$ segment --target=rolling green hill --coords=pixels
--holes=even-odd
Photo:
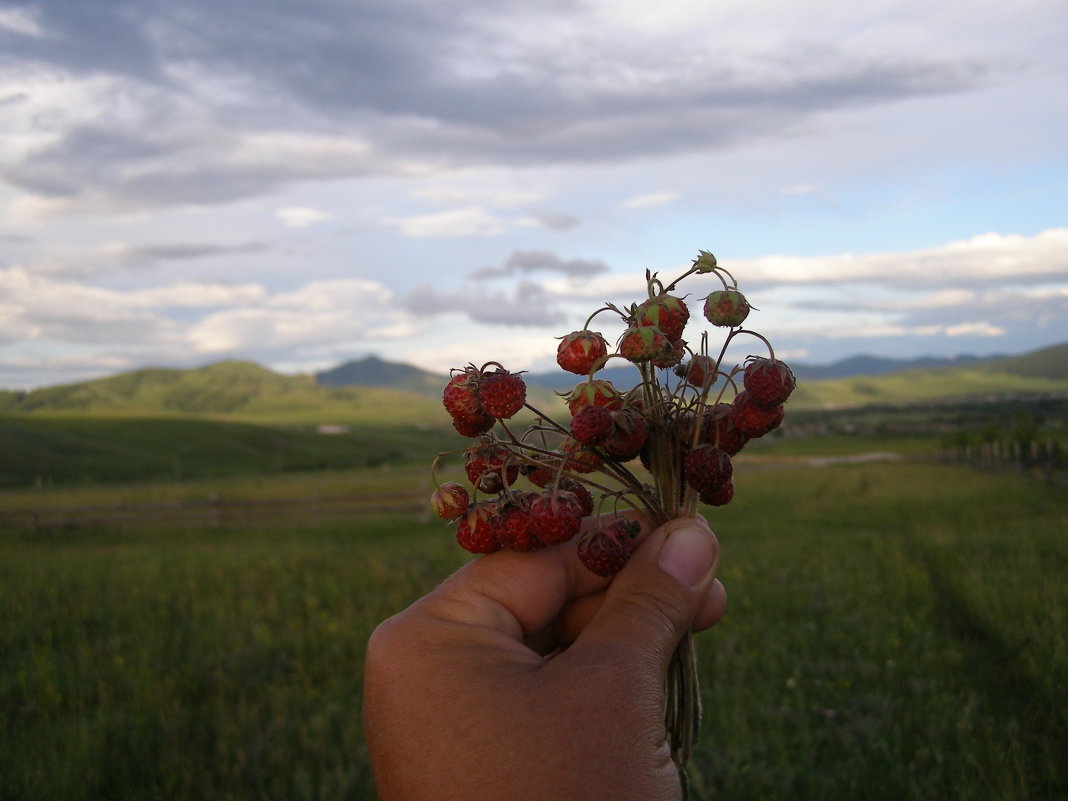
[[[1045,378],[1059,380],[1068,380],[1068,342],[1034,351],[1018,356],[998,360],[988,365],[989,369],[996,371],[1002,371],[1021,376]]]
[[[190,370],[149,368],[87,382],[51,387],[25,392],[0,392],[0,414],[41,414],[129,416],[204,416],[291,423],[337,423],[410,421],[439,415],[440,403],[428,395],[384,387],[324,387],[307,376],[285,376],[249,362],[225,361]]]
[[[801,382],[790,401],[791,406],[809,408],[828,408],[876,405],[901,405],[992,397],[1030,396],[1068,393],[1068,343],[1029,353],[972,366],[907,370],[885,375]]]

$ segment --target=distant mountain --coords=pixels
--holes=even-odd
[[[315,373],[315,379],[320,385],[334,387],[361,386],[388,387],[421,393],[431,393],[439,395],[448,377],[444,374],[438,375],[410,365],[385,361],[375,356],[368,356],[363,359],[350,361],[328,370]]]
[[[1001,358],[990,363],[989,367],[993,370],[998,370],[1022,376],[1044,378],[1060,380],[1068,380],[1068,343],[1052,346],[1021,355]]]
[[[791,368],[800,381],[812,381],[885,375],[914,369],[938,369],[968,366],[1007,359],[1002,356],[981,357],[965,355],[952,358],[922,357],[911,359],[897,359],[866,355],[857,355],[825,365],[810,365],[789,361]],[[528,384],[562,390],[569,388],[577,382],[578,377],[560,370],[547,372],[524,374]],[[598,373],[598,377],[610,380],[618,389],[628,389],[637,383],[638,373],[631,365],[608,368]],[[1038,362],[1035,369],[1042,369],[1042,365]]]
[[[92,381],[25,391],[0,391],[0,414],[49,414],[131,416],[219,416],[287,422],[347,422],[359,420],[428,421],[441,420],[440,393],[448,377],[369,356],[311,376],[282,375],[249,361],[224,361],[193,369],[147,368]],[[791,404],[814,407],[851,406],[879,403],[908,403],[948,398],[1014,394],[1063,394],[1068,392],[1068,347],[1067,343],[1012,357],[896,360],[862,355],[820,368],[791,363],[800,380]],[[579,376],[561,371],[525,374],[532,404],[550,410],[555,391],[566,391],[582,380]],[[597,375],[612,381],[621,390],[635,385],[638,372],[630,365],[608,368]]]
[[[280,421],[345,422],[361,419],[397,419],[420,416],[428,419],[439,407],[422,392],[418,394],[390,387],[331,387],[318,384],[312,376],[291,376],[279,374],[252,362],[240,361],[224,361],[193,369],[147,368],[96,380],[29,391],[0,391],[0,413],[47,413],[144,416],[153,415],[185,415],[228,416]]]
[[[913,369],[935,369],[967,366],[1007,358],[1003,356],[982,357],[966,355],[949,358],[924,356],[912,359],[898,359],[866,355],[857,355],[825,365],[810,365],[790,362],[793,371],[799,380],[819,380],[882,375]]]

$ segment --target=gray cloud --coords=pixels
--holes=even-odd
[[[608,265],[599,260],[577,259],[564,259],[552,252],[536,250],[514,251],[502,266],[482,269],[473,273],[471,277],[477,279],[500,278],[535,272],[544,272],[555,273],[574,278],[586,278],[609,271]]]
[[[546,212],[533,212],[530,216],[539,224],[543,227],[552,230],[561,231],[573,228],[580,224],[579,218],[569,214],[564,213]]]
[[[468,0],[440,3],[320,0],[315,3],[189,0],[179,3],[121,0],[89,4],[79,0],[6,4],[33,12],[41,34],[0,28],[0,63],[46,65],[80,75],[107,75],[117,80],[118,112],[103,109],[98,122],[59,129],[55,142],[24,154],[0,174],[8,182],[41,195],[116,204],[218,203],[258,194],[298,180],[404,171],[409,159],[424,164],[534,164],[602,161],[722,148],[754,136],[789,135],[814,113],[928,95],[968,92],[986,80],[987,66],[933,55],[888,57],[795,43],[770,53],[736,54],[710,44],[679,50],[676,41],[629,43],[598,36],[577,1],[539,4],[539,11],[573,23],[580,47],[509,40],[504,22],[530,8],[516,0],[497,3],[488,21],[485,3]],[[291,151],[273,157],[249,145],[248,136],[270,133],[365,142],[366,149],[333,149],[318,158]],[[548,225],[569,226],[570,219],[545,217]]]
[[[87,277],[121,270],[149,268],[165,262],[184,261],[263,252],[269,249],[268,243],[250,241],[236,244],[220,243],[174,242],[137,245],[119,244],[96,248],[54,251],[45,256],[33,266],[45,274],[58,277]]]
[[[427,284],[418,285],[403,300],[404,309],[422,317],[458,312],[479,323],[537,327],[560,323],[566,319],[564,314],[555,307],[556,298],[534,282],[521,282],[511,295],[501,292],[492,292],[478,286],[467,286],[451,292],[443,292]]]

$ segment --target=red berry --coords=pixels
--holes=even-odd
[[[796,380],[790,368],[782,361],[754,357],[749,360],[744,370],[743,383],[753,402],[761,406],[772,407],[780,405],[786,401],[796,386]]]
[[[638,411],[630,408],[612,412],[613,428],[612,433],[603,445],[603,449],[607,454],[621,462],[628,461],[637,457],[645,443],[648,432],[648,425],[645,419]]]
[[[431,504],[436,514],[440,517],[447,520],[455,520],[465,514],[470,501],[468,492],[460,483],[453,481],[441,485],[432,493]]]
[[[607,343],[601,334],[587,330],[573,332],[562,338],[557,353],[557,362],[561,368],[569,372],[581,375],[588,375],[599,367],[608,354],[608,347]]]
[[[477,397],[485,413],[497,419],[508,419],[522,409],[526,399],[526,385],[520,375],[503,370],[485,374],[479,384]]]
[[[685,477],[688,484],[700,494],[712,493],[718,490],[733,477],[733,467],[729,455],[722,449],[706,444],[701,444],[688,453],[683,461]]]
[[[706,425],[705,440],[710,444],[720,448],[732,456],[738,453],[748,441],[750,437],[735,426],[734,421],[734,408],[731,404],[723,403],[718,403],[706,410]]]
[[[689,384],[700,389],[707,388],[714,383],[716,375],[716,361],[707,355],[697,354],[688,362],[678,365],[675,370],[675,374]]]
[[[508,449],[490,437],[484,437],[477,441],[475,445],[466,451],[465,471],[472,484],[481,491],[488,494],[494,494],[503,490],[505,486],[510,486],[517,480],[519,473],[519,465]]]
[[[571,539],[579,530],[583,516],[580,502],[574,494],[564,491],[545,491],[532,502],[530,509],[530,524],[532,533],[549,545],[562,543]]]
[[[682,359],[686,351],[686,344],[685,340],[679,339],[672,344],[670,348],[659,353],[653,355],[651,361],[654,366],[665,369],[676,366]]]
[[[699,498],[702,503],[712,506],[722,506],[727,504],[732,500],[735,490],[735,485],[732,478],[715,491],[707,493],[700,493]]]
[[[500,549],[501,545],[498,534],[499,528],[496,503],[491,501],[481,501],[470,506],[467,512],[459,521],[457,526],[456,537],[458,544],[467,551],[480,554],[491,553]]]
[[[582,407],[571,419],[571,432],[575,440],[585,445],[598,445],[604,442],[612,432],[612,413],[602,406],[591,406]]]
[[[587,487],[579,481],[571,478],[563,477],[559,483],[559,489],[574,494],[579,502],[583,517],[591,515],[594,509],[594,501],[592,495]]]
[[[567,437],[562,444],[560,449],[566,458],[564,469],[578,473],[591,473],[601,468],[603,464],[603,457],[594,448],[583,445],[571,437]]]
[[[483,413],[482,415],[473,419],[460,418],[452,417],[452,422],[456,431],[463,436],[473,438],[485,433],[489,431],[496,422],[494,418]]]
[[[705,300],[704,309],[704,315],[709,322],[716,326],[733,327],[741,325],[748,315],[751,308],[742,292],[732,289],[725,289],[710,293]]]
[[[683,300],[669,294],[663,293],[653,298],[646,300],[637,307],[635,321],[638,326],[653,326],[659,328],[672,344],[680,340],[685,326],[689,318],[690,313]]]
[[[606,526],[589,532],[582,537],[578,545],[578,556],[583,565],[592,572],[600,576],[609,577],[619,572],[630,558],[636,544],[636,538],[640,530],[640,524],[628,518],[618,518]]]
[[[555,465],[543,464],[536,467],[527,474],[528,480],[536,486],[544,488],[550,484],[555,480],[560,472]]]
[[[655,359],[664,360],[672,354],[672,344],[661,330],[652,326],[642,327],[636,326],[626,329],[619,343],[619,353],[625,358],[635,364],[651,361]]]
[[[592,379],[575,386],[565,398],[570,412],[573,416],[583,407],[589,405],[602,406],[612,411],[622,406],[622,397],[610,381],[599,379]]]
[[[751,438],[757,438],[763,436],[778,427],[784,418],[784,409],[782,405],[771,407],[762,406],[753,402],[747,390],[737,395],[732,403],[732,420],[735,428]]]
[[[531,529],[531,521],[530,508],[532,493],[515,493],[512,502],[505,504],[502,510],[498,513],[499,523],[498,535],[502,545],[510,550],[521,552],[530,552],[544,548],[545,544]]]
[[[453,376],[447,384],[443,391],[443,404],[450,415],[455,420],[473,420],[484,417],[485,413],[478,399],[479,374],[472,366]]]

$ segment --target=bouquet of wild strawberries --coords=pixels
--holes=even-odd
[[[741,327],[751,308],[734,279],[708,251],[701,251],[688,271],[666,286],[652,273],[645,274],[649,297],[624,309],[609,303],[592,314],[582,329],[561,337],[556,360],[563,369],[584,377],[565,397],[571,419],[565,426],[527,403],[524,379],[495,362],[454,370],[442,398],[457,431],[474,442],[461,452],[472,492],[456,480],[439,485],[431,501],[438,515],[455,523],[457,541],[468,551],[484,555],[502,548],[530,552],[567,541],[579,534],[582,519],[598,511],[602,525],[581,535],[577,553],[587,569],[606,577],[619,571],[630,556],[640,526],[621,510],[633,508],[657,524],[679,516],[694,516],[698,502],[715,507],[729,503],[735,492],[732,459],[749,441],[778,428],[796,379],[765,338]],[[675,762],[683,768],[696,739],[699,705],[692,642],[687,636],[676,653],[667,689],[666,727]],[[704,318],[727,332],[717,355],[710,355],[707,331],[693,348],[682,337],[690,315],[684,298],[674,294],[679,283],[693,274],[714,274],[723,286],[704,298]],[[740,335],[755,336],[767,347],[768,357],[749,356],[744,365],[726,366],[722,363],[729,343]],[[634,364],[641,381],[625,393],[595,375],[615,358]],[[614,348],[589,325],[600,313],[617,314],[627,327]],[[520,432],[509,422],[524,407],[534,414],[533,422]],[[521,475],[536,489],[516,487]]]

